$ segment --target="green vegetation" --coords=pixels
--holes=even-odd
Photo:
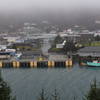
[[[84,44],[82,45],[84,46],[100,46],[100,41],[95,41],[90,43]]]
[[[57,35],[57,36],[54,41],[54,44],[62,43],[63,41],[63,39],[59,36],[61,35]]]
[[[100,86],[98,83],[97,85],[96,78],[93,83],[93,84],[90,85],[90,89],[87,94],[83,97],[83,100],[100,100]],[[1,74],[0,72],[0,100],[17,100],[15,98],[11,96],[11,90],[7,83],[2,79]],[[42,89],[37,99],[38,100],[63,100],[60,98],[60,94],[57,92],[56,88],[53,93],[49,95],[47,95],[47,91],[46,93],[44,89]],[[77,100],[75,97],[71,100]]]
[[[29,41],[22,43],[15,43],[10,46],[8,46],[8,48],[15,49],[19,51],[36,51],[41,49],[41,42],[43,41],[38,39],[34,41]]]
[[[95,38],[95,41],[100,41],[100,36],[98,34]]]
[[[53,95],[52,93],[52,100],[60,100],[60,96],[56,89],[55,90]]]
[[[80,43],[73,43],[73,41],[68,41],[66,40],[67,41],[64,46],[63,48],[56,48],[56,44],[58,44],[63,43],[64,39],[62,38],[58,35],[53,42],[53,43],[51,47],[48,51],[50,52],[63,53],[71,52],[75,52],[79,49],[83,47]]]
[[[96,81],[95,79],[93,85],[92,83],[90,89],[88,93],[85,97],[84,100],[100,100],[100,86],[96,84],[98,83]]]
[[[90,89],[86,95],[84,96],[82,100],[100,100],[100,85],[97,84],[96,79],[95,79],[93,83],[93,84],[90,85]],[[60,98],[60,94],[58,93],[56,89],[55,89],[54,93],[48,96],[46,96],[46,93],[43,88],[42,90],[39,97],[41,99],[36,99],[39,100],[63,100]],[[75,97],[71,100],[77,100]],[[48,98],[49,97],[51,98]],[[67,100],[67,99],[66,98],[66,100]]]
[[[1,76],[1,71],[0,73],[0,100],[17,100],[15,98],[11,96],[11,90],[7,83],[3,80]]]
[[[56,53],[61,52],[65,53],[70,52],[75,52],[79,49],[83,47],[81,44],[77,44],[72,42],[66,42],[66,43],[63,48],[59,48],[53,47],[48,50],[51,52],[58,52]]]
[[[62,52],[62,49],[58,48],[56,48],[56,44],[62,43],[63,41],[63,39],[59,36],[61,35],[57,35],[57,37],[55,38],[51,47],[48,51],[51,52],[58,52],[56,53],[61,52]]]
[[[45,93],[44,89],[43,88],[40,94],[38,99],[36,100],[48,100],[48,98]]]
[[[88,43],[84,43],[83,46],[100,46],[100,35],[99,37],[98,35],[94,37],[94,41],[89,41]]]
[[[74,52],[78,49],[75,45],[75,43],[71,42],[66,42],[66,43],[63,49],[65,53],[66,52]]]
[[[47,96],[45,90],[43,88],[40,94],[38,99],[36,100],[61,100],[60,97],[60,96],[56,89],[55,90],[53,94],[49,95],[49,97]]]
[[[54,52],[58,53],[62,52],[62,49],[61,48],[57,48],[53,47],[55,48],[51,48],[50,47],[49,52]]]

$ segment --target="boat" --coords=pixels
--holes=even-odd
[[[96,61],[91,62],[87,62],[87,66],[92,67],[100,67],[100,62],[96,60]]]

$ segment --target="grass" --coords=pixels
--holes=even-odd
[[[63,50],[59,48],[57,48],[53,47],[55,48],[50,48],[49,51],[52,52],[61,52]]]
[[[83,44],[83,46],[100,46],[100,41],[94,41],[96,42],[86,43],[88,44]]]

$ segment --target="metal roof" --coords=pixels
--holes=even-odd
[[[89,56],[96,57],[100,57],[100,47],[98,46],[99,47],[94,46],[96,47],[91,46],[93,47],[86,47],[79,50],[78,50],[77,54],[80,56]]]
[[[100,53],[100,46],[96,47],[98,46],[93,46],[89,47],[85,47],[79,50],[78,49],[78,53],[82,52],[81,53],[83,52],[84,53]]]
[[[83,57],[87,56],[96,57],[100,57],[100,53],[76,53],[80,56],[84,56]]]

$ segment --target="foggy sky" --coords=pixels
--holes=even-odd
[[[25,12],[23,13],[28,12],[36,13],[45,12],[50,12],[48,11],[55,12],[68,12],[75,11],[80,12],[86,10],[92,11],[96,11],[100,10],[100,0],[0,0],[0,13],[8,13]]]
[[[59,23],[66,23],[70,24],[70,23],[74,24],[78,24],[83,23],[84,25],[85,21],[87,23],[94,22],[96,20],[100,20],[100,0],[0,0],[0,25],[4,25],[21,23],[30,21],[39,21],[46,20]]]

